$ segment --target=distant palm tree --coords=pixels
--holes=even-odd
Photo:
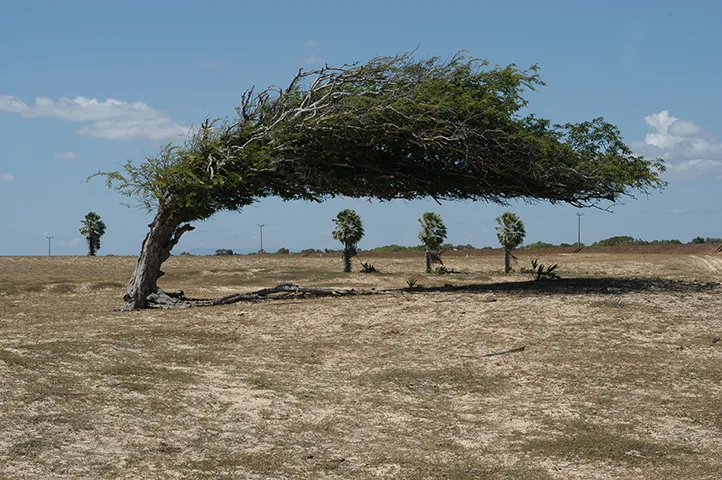
[[[357,254],[357,247],[358,243],[364,235],[364,231],[360,217],[354,210],[347,209],[338,213],[337,217],[333,220],[336,224],[336,228],[332,231],[333,238],[341,242],[344,246],[343,256],[344,262],[344,272],[351,272],[351,258]]]
[[[419,234],[419,238],[425,247],[426,253],[426,273],[431,273],[432,257],[435,251],[440,249],[447,235],[447,230],[441,218],[438,214],[431,212],[427,212],[418,220],[421,225],[421,230]]]
[[[81,235],[85,237],[88,243],[89,252],[88,253],[89,256],[95,256],[96,252],[100,249],[100,238],[104,235],[106,228],[105,224],[97,213],[93,212],[89,212],[82,221],[83,226],[80,230]]]
[[[517,215],[512,212],[506,212],[496,219],[497,225],[496,229],[499,242],[505,249],[505,273],[511,272],[511,251],[522,243],[525,237],[525,231],[524,224]]]

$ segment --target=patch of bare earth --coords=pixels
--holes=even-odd
[[[722,292],[719,287],[720,257],[712,255],[621,255],[579,254],[539,258],[545,263],[559,263],[560,281],[531,282],[529,274],[502,275],[503,257],[451,257],[445,262],[457,275],[425,275],[423,256],[372,258],[381,274],[341,273],[341,258],[285,256],[173,257],[168,263],[162,287],[200,298],[294,282],[307,286],[390,289],[405,288],[413,276],[421,287],[395,295],[263,301],[220,307],[162,311],[118,312],[124,285],[135,263],[133,258],[0,258],[0,478],[427,478],[552,479],[591,478],[718,479],[722,470]],[[522,352],[484,356],[524,345]],[[519,255],[517,270],[530,262],[526,255]]]

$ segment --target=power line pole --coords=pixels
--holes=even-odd
[[[259,253],[262,254],[264,253],[263,246],[263,227],[266,225],[262,224],[258,224],[258,225],[260,228],[260,249]]]
[[[46,236],[46,237],[48,240],[48,256],[51,256],[51,240],[55,237],[51,236]]]
[[[577,246],[580,247],[581,245],[581,238],[580,234],[581,228],[581,217],[585,214],[581,213],[576,213],[576,214],[578,218],[578,231]]]

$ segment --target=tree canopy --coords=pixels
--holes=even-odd
[[[495,228],[497,232],[497,238],[501,245],[508,249],[513,249],[519,246],[523,241],[526,234],[524,225],[521,219],[514,213],[509,211],[496,218],[497,225]]]
[[[370,62],[298,73],[286,89],[269,88],[255,95],[252,89],[243,94],[237,118],[231,122],[205,122],[183,146],[169,145],[140,165],[126,164],[124,171],[108,174],[109,182],[125,194],[138,197],[148,209],[159,202],[171,204],[180,222],[207,218],[217,211],[238,209],[268,195],[319,200],[330,196],[371,197],[382,199],[430,197],[442,200],[468,199],[502,202],[512,198],[564,202],[579,206],[591,206],[602,200],[617,201],[619,197],[664,186],[657,173],[664,169],[661,160],[649,160],[633,155],[617,128],[600,118],[576,124],[559,125],[520,111],[529,104],[522,94],[543,84],[536,65],[524,71],[513,64],[498,68],[460,52],[446,62],[438,57],[419,60],[408,54],[373,58]]]

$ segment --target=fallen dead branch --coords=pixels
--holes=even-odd
[[[288,283],[247,293],[239,293],[211,299],[198,299],[186,298],[182,292],[177,294],[171,293],[159,292],[148,297],[148,306],[152,308],[187,308],[195,306],[211,306],[228,305],[239,302],[259,300],[267,298],[288,299],[306,297],[327,297],[400,294],[408,293],[404,290],[347,289],[322,288],[314,287],[305,287]]]

